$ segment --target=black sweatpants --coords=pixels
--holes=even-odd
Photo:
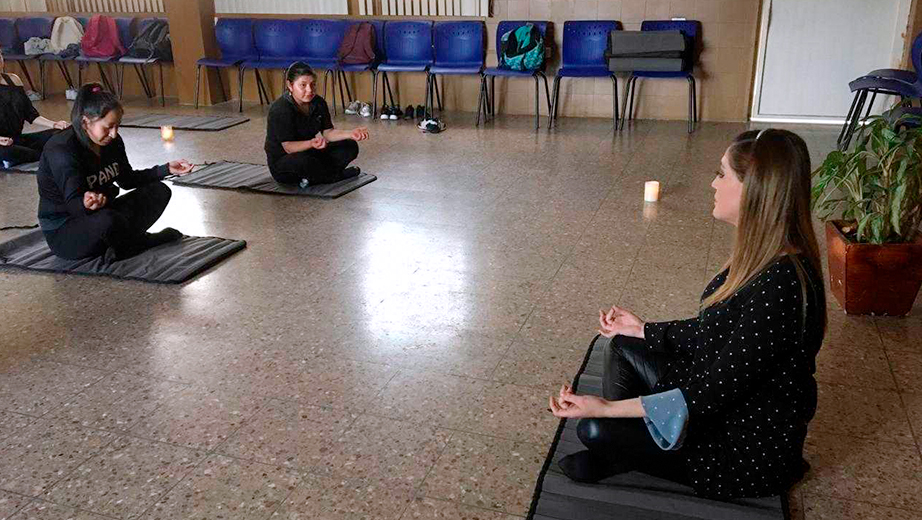
[[[613,474],[633,470],[685,484],[689,483],[685,459],[680,450],[668,451],[662,450],[653,440],[642,418],[589,418],[580,420],[576,428],[579,438],[597,460],[610,466]],[[605,352],[605,371],[603,379],[603,398],[610,400],[622,400],[651,394],[656,383],[669,369],[669,356],[651,352],[643,340],[615,335]]]
[[[140,252],[144,248],[147,231],[161,216],[171,197],[171,191],[163,182],[155,182],[140,187],[109,202],[107,206],[88,215],[69,218],[61,228],[43,233],[52,252],[59,257],[70,259],[88,258],[103,255],[108,247],[112,247],[119,251]]]
[[[307,179],[310,185],[333,183],[344,179],[343,173],[345,169],[358,155],[359,149],[356,141],[349,139],[341,141],[330,142],[325,149],[319,150],[313,149],[286,155],[278,159],[274,165],[270,165],[270,172],[276,181],[283,184],[299,184],[302,179]]]
[[[43,131],[23,134],[13,139],[13,144],[9,146],[0,146],[0,161],[7,161],[13,164],[21,164],[39,161],[43,149],[48,140],[61,130],[50,129]]]

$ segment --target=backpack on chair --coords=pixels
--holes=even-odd
[[[544,40],[538,28],[532,23],[528,23],[504,34],[501,39],[502,60],[499,66],[514,70],[538,70],[543,66],[545,58]]]
[[[365,22],[353,24],[349,27],[340,45],[337,55],[340,64],[365,64],[374,62],[376,58],[375,49],[376,37],[375,28],[371,23]]]
[[[125,54],[125,49],[121,42],[118,30],[114,19],[107,16],[99,15],[94,15],[88,22],[82,38],[80,42],[82,54],[87,57],[108,58],[120,57]]]
[[[172,61],[173,57],[168,22],[158,19],[148,24],[134,39],[128,52],[128,56],[135,58],[150,59],[157,59],[161,61]]]

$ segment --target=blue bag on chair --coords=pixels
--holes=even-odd
[[[545,57],[544,41],[540,32],[533,24],[528,23],[504,34],[501,39],[502,59],[501,67],[516,70],[537,70],[543,66]]]

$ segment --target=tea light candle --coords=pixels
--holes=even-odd
[[[167,141],[172,141],[174,137],[174,132],[172,126],[161,126],[161,134],[162,140]]]
[[[659,200],[660,184],[658,181],[645,181],[644,196],[644,202],[655,202]]]

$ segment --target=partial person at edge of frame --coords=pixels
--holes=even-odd
[[[38,161],[46,143],[55,134],[69,126],[67,121],[53,121],[41,116],[27,95],[20,77],[5,72],[3,55],[0,51],[0,162],[5,167]],[[43,131],[23,133],[25,121],[50,128]]]
[[[626,309],[616,307],[600,312],[600,334],[613,340],[606,346],[602,397],[578,395],[566,384],[550,401],[551,411],[560,418],[580,418],[576,432],[587,449],[562,458],[558,465],[572,480],[594,483],[619,473],[636,470],[691,486],[698,495],[719,499],[771,496],[786,492],[810,467],[802,457],[808,424],[816,410],[815,358],[825,337],[826,303],[819,249],[810,213],[811,168],[807,147],[800,137],[783,129],[742,132],[727,149],[712,185],[715,190],[713,217],[737,227],[733,250],[722,271],[705,288],[696,318],[648,324]]]
[[[303,62],[295,62],[288,67],[285,76],[286,90],[272,105],[268,113],[266,138],[264,147],[270,172],[276,181],[283,184],[298,185],[303,188],[311,185],[333,183],[359,175],[361,171],[358,167],[348,166],[358,155],[359,150],[357,142],[368,139],[368,128],[360,127],[350,130],[334,129],[327,102],[315,92],[316,74],[309,65]]]
[[[127,159],[124,142],[118,132],[124,110],[117,97],[97,83],[89,83],[80,88],[72,110],[71,127],[50,139],[40,160],[37,178],[39,194],[39,223],[51,251],[61,258],[78,259],[104,255],[106,261],[119,260],[133,256],[152,247],[180,239],[183,234],[170,227],[154,234],[147,231],[161,216],[171,197],[171,190],[161,181],[169,175],[184,175],[192,171],[193,165],[184,159],[142,170],[134,170]],[[119,197],[120,188],[131,191]]]

